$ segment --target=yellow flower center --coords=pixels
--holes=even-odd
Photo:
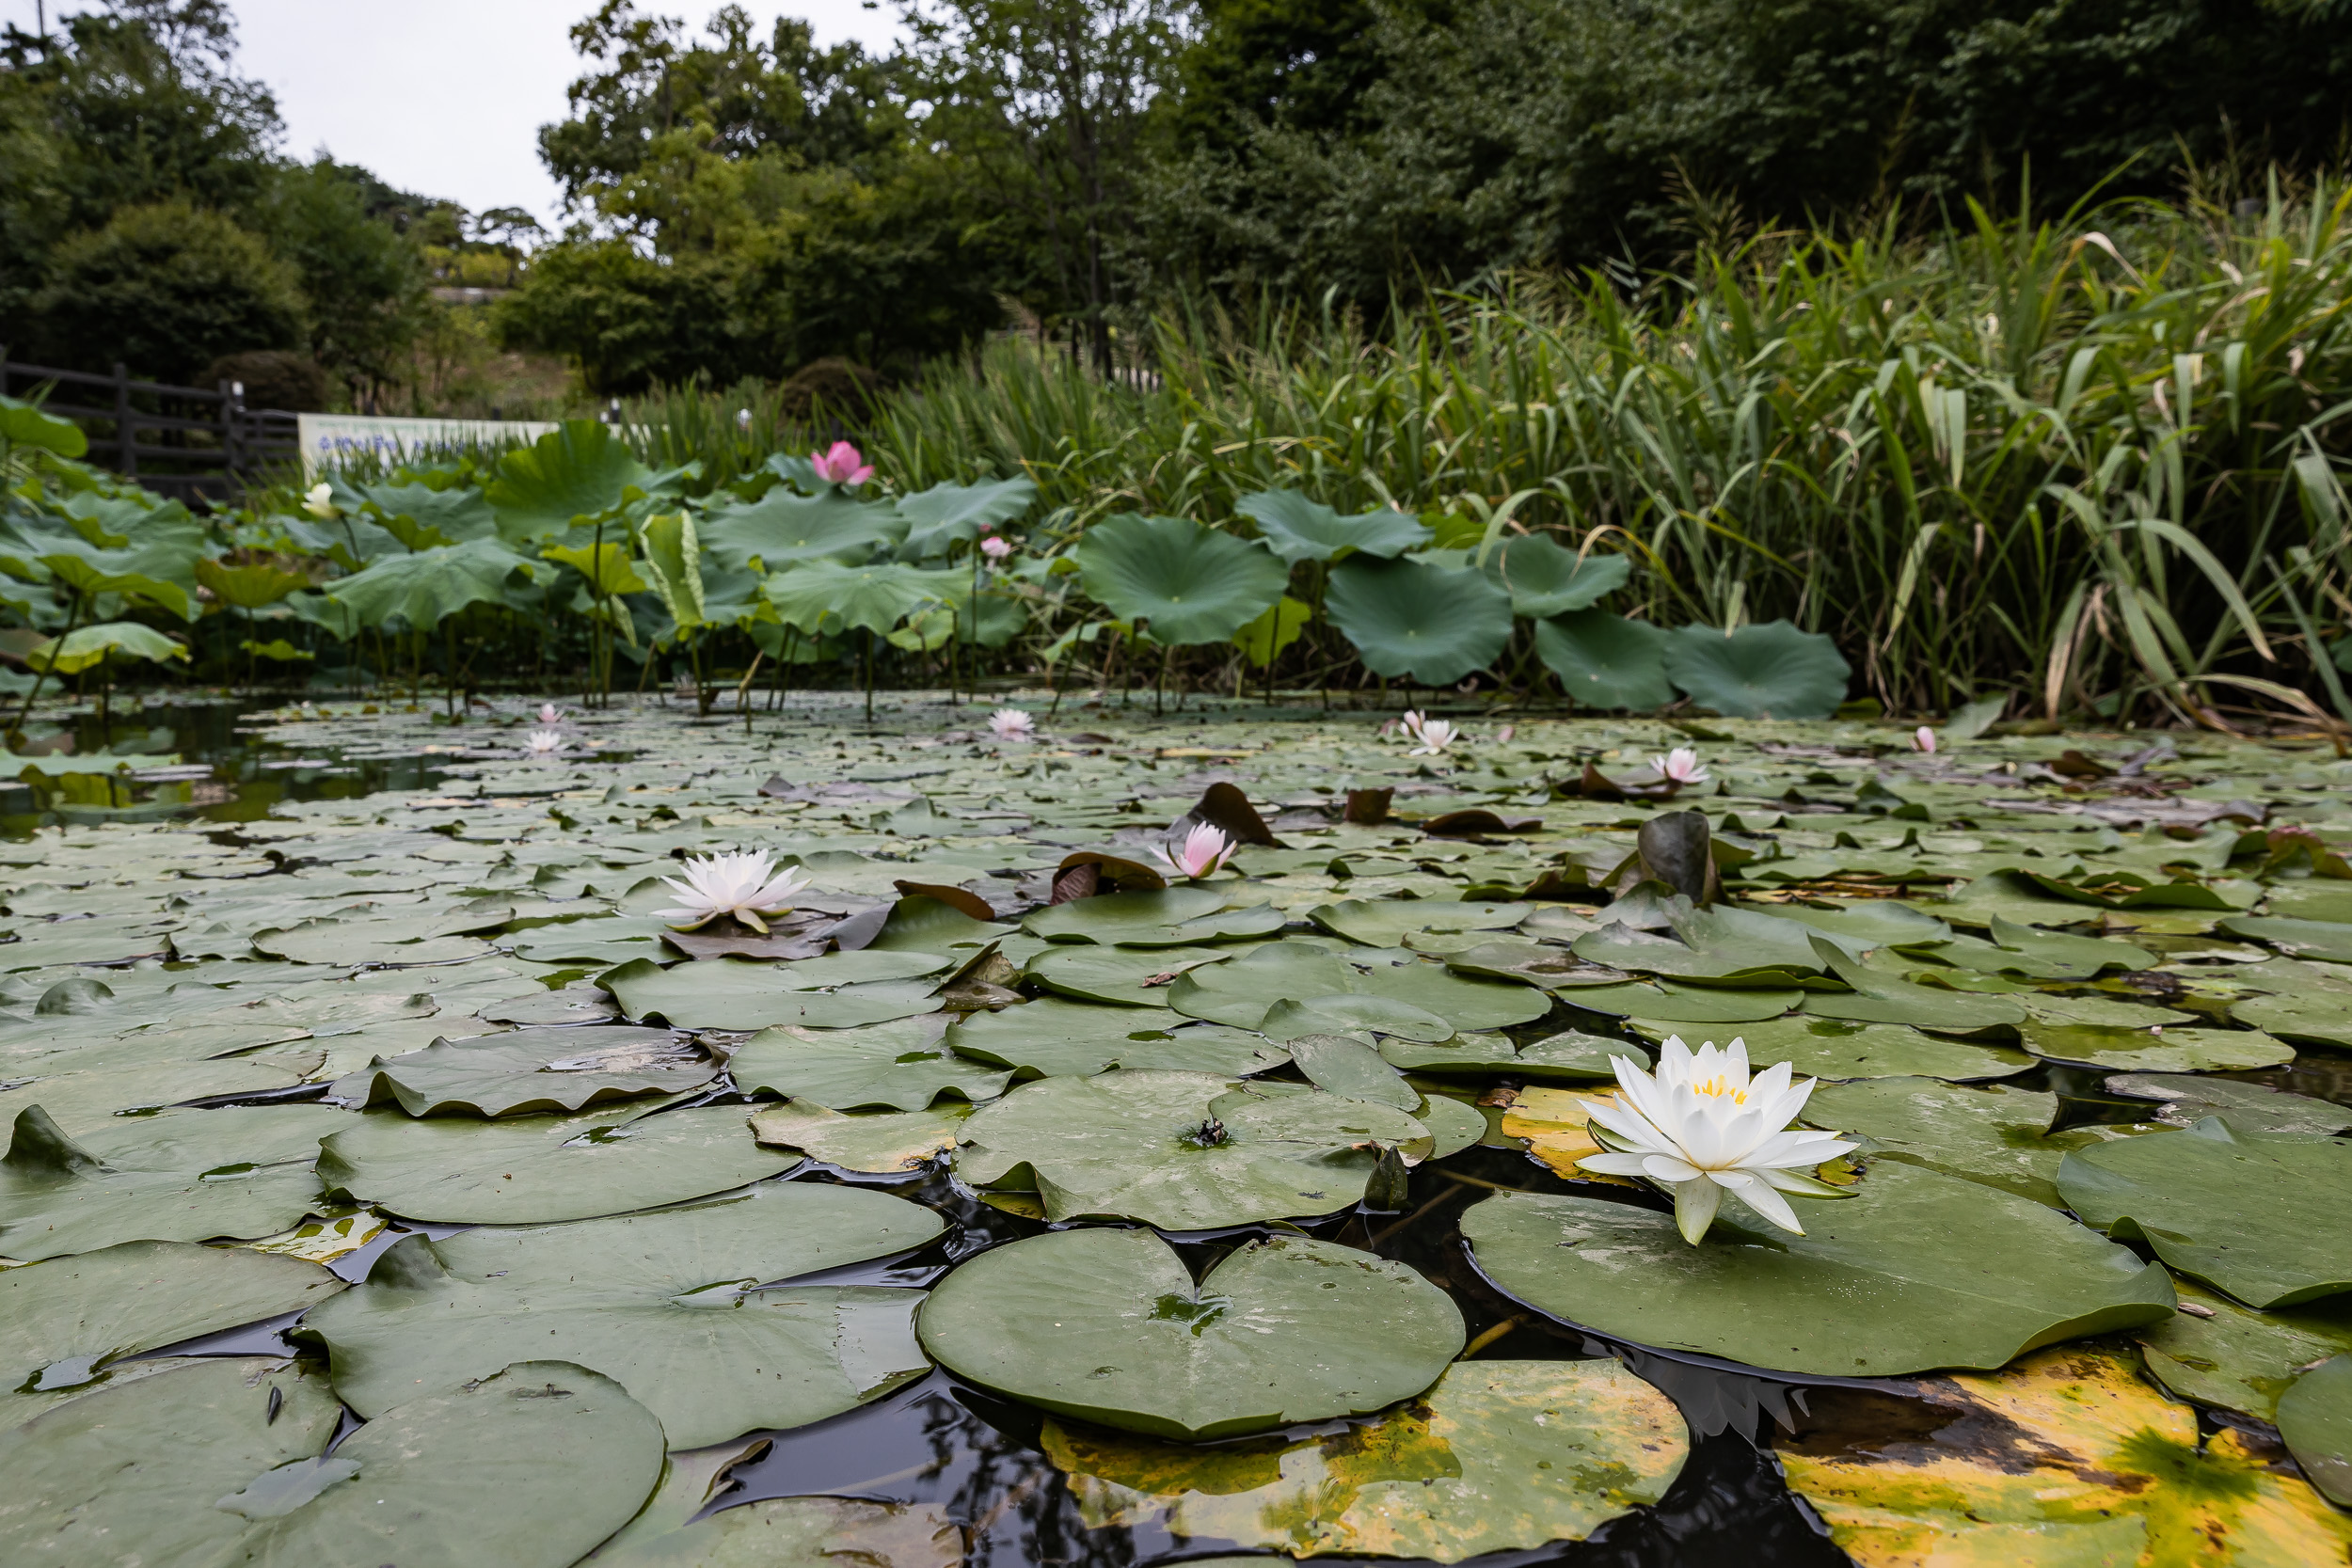
[[[1748,1095],[1744,1088],[1733,1089],[1726,1076],[1720,1074],[1706,1080],[1694,1083],[1692,1086],[1695,1093],[1712,1098],[1720,1098],[1729,1095],[1736,1104],[1744,1104]]]

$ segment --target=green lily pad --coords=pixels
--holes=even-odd
[[[1189,1442],[1369,1412],[1420,1393],[1435,1382],[1466,1341],[1462,1319],[1452,1300],[1402,1263],[1303,1237],[1251,1243],[1224,1258],[1197,1283],[1168,1243],[1149,1231],[1088,1229],[1036,1236],[988,1251],[949,1275],[925,1303],[917,1320],[925,1350],[959,1374],[1059,1415]]]
[[[931,1211],[876,1191],[812,1183],[768,1182],[730,1197],[658,1212],[548,1227],[477,1228],[439,1240],[406,1236],[378,1260],[367,1282],[305,1319],[304,1331],[326,1341],[339,1396],[365,1418],[401,1402],[416,1386],[447,1386],[483,1376],[531,1351],[586,1366],[617,1381],[659,1417],[672,1446],[695,1448],[758,1428],[792,1428],[856,1407],[929,1370],[912,1334],[918,1291],[849,1287],[757,1287],[918,1247],[941,1233],[945,1223]]]
[[[2301,1370],[2352,1348],[2352,1304],[2340,1297],[2323,1299],[2305,1307],[2274,1312],[2257,1312],[2184,1279],[2175,1283],[2185,1309],[2137,1332],[2149,1372],[2174,1396],[2277,1423],[2279,1400]]]
[[[643,958],[599,975],[598,983],[612,993],[631,1020],[659,1019],[676,1028],[746,1031],[784,1025],[838,1029],[857,1027],[937,1011],[941,1003],[918,981],[882,982],[871,987],[822,992],[791,984],[787,974],[792,966],[730,958],[683,963],[666,971]],[[952,960],[923,955],[943,969]]]
[[[113,1362],[144,1351],[310,1307],[343,1288],[342,1282],[313,1263],[241,1249],[202,1247],[180,1243],[137,1242],[0,1272],[0,1386],[51,1401],[62,1394],[82,1394],[107,1381]],[[0,1399],[0,1426],[13,1426],[40,1407],[19,1397]]]
[[[1332,1094],[1381,1103],[1412,1114],[1422,1103],[1422,1094],[1406,1084],[1401,1074],[1364,1040],[1338,1034],[1310,1034],[1288,1039],[1294,1064],[1315,1087]]]
[[[1851,669],[1828,636],[1803,631],[1785,620],[1746,625],[1727,633],[1693,624],[1669,633],[1663,655],[1667,677],[1699,705],[1734,719],[1821,719],[1830,717],[1845,699]]]
[[[1514,624],[1510,596],[1477,571],[1407,560],[1381,561],[1359,557],[1342,562],[1330,570],[1325,600],[1325,612],[1354,647],[1364,667],[1386,678],[1405,677],[1428,686],[1449,685],[1492,665],[1509,639]]]
[[[2038,1345],[2157,1322],[2173,1310],[2173,1291],[2162,1270],[2031,1200],[1914,1166],[1876,1162],[1849,1199],[1803,1205],[1804,1238],[1720,1219],[1698,1246],[1682,1241],[1671,1214],[1593,1198],[1512,1194],[1491,1197],[1468,1210],[1461,1225],[1482,1272],[1510,1295],[1552,1316],[1620,1338],[1797,1373],[1883,1377],[1939,1367],[1998,1367]]]
[[[721,1480],[726,1470],[766,1446],[759,1440],[671,1454],[659,1489],[636,1518],[586,1560],[601,1568],[742,1568],[791,1563],[856,1565],[860,1568],[962,1568],[965,1533],[937,1504],[901,1504],[827,1497],[768,1498],[702,1513],[725,1489]]]
[[[1820,963],[1804,945],[1805,929],[1788,922],[1772,923],[1796,934],[1794,943],[1733,938],[1700,943],[1669,935],[1637,930],[1613,921],[1576,938],[1571,950],[1586,962],[1618,970],[1693,982],[1718,983],[1735,990],[1786,986],[1821,973]]]
[[[1570,1030],[1560,1032],[1520,1048],[1511,1065],[1513,1069],[1533,1078],[1565,1080],[1609,1079],[1614,1076],[1613,1058],[1624,1055],[1639,1067],[1647,1069],[1652,1059],[1649,1052],[1631,1042]]]
[[[1587,609],[1539,621],[1534,629],[1536,655],[1560,681],[1567,699],[1581,707],[1647,711],[1676,701],[1676,691],[1664,667],[1668,633],[1645,621],[1625,617],[1598,609]]]
[[[1751,1062],[1760,1066],[1788,1060],[1796,1076],[1845,1081],[1916,1076],[1956,1081],[1976,1081],[2011,1076],[2034,1067],[2036,1058],[2019,1051],[1947,1040],[1901,1024],[1867,1023],[1802,1015],[1746,1023],[1735,1031],[1746,1043]],[[1628,1019],[1629,1025],[1655,1042],[1684,1032],[1686,1026],[1668,1021]]]
[[[1253,1091],[1249,1085],[1205,1073],[1118,1069],[1089,1078],[1047,1078],[1020,1087],[971,1117],[953,1164],[958,1177],[974,1187],[1036,1192],[1051,1222],[1090,1216],[1132,1218],[1168,1230],[1199,1229],[1337,1212],[1361,1200],[1377,1160],[1373,1144],[1406,1146],[1429,1135],[1421,1122],[1393,1108],[1322,1093]]]
[[[1187,971],[1168,987],[1168,1004],[1181,1013],[1246,1029],[1259,1029],[1276,1005],[1349,994],[1386,997],[1435,1015],[1456,1029],[1490,1029],[1529,1022],[1549,1010],[1549,997],[1531,988],[1470,980],[1451,974],[1441,965],[1413,958],[1398,965],[1374,959],[1364,965],[1304,943],[1273,943],[1222,964]]]
[[[1324,929],[1364,946],[1397,947],[1408,935],[1505,930],[1518,926],[1534,911],[1534,905],[1471,900],[1451,901],[1433,899],[1353,899],[1309,910],[1309,918]]]
[[[806,1098],[838,1111],[882,1106],[914,1112],[951,1093],[977,1103],[1001,1096],[1012,1075],[1009,1070],[992,1070],[951,1051],[929,1019],[916,1019],[845,1030],[815,1031],[788,1027],[765,1030],[737,1049],[729,1067],[737,1087],[746,1093],[769,1092],[793,1099]]]
[[[2352,1289],[2352,1261],[2335,1243],[2339,1216],[2352,1189],[2352,1142],[2235,1132],[2221,1118],[2208,1117],[2187,1131],[2123,1140],[2067,1154],[2057,1180],[2067,1204],[2086,1224],[2122,1239],[2144,1240],[2167,1264],[2258,1308],[2287,1307]]]
[[[1804,1113],[1808,1124],[1867,1136],[1873,1157],[1921,1166],[2023,1196],[2051,1208],[2064,1207],[2054,1180],[2065,1153],[2129,1133],[2126,1128],[2093,1125],[2050,1132],[2058,1106],[2058,1096],[1996,1085],[1981,1088],[1961,1087],[1931,1077],[1886,1077],[1819,1087]]]
[[[1918,984],[1867,968],[1846,957],[1824,940],[1816,947],[1829,971],[1852,989],[1851,992],[1807,991],[1804,997],[1804,1011],[1811,1016],[1857,1022],[1902,1024],[1950,1033],[1963,1033],[2019,1025],[2028,1017],[2025,1006],[2010,997],[1964,993]]]
[[[1577,988],[1563,997],[1575,1007],[1604,1015],[1679,1024],[1741,1023],[1776,1018],[1799,1006],[1808,993],[1793,988],[1752,990],[1635,982],[1618,985]]]
[[[666,923],[648,915],[628,914],[570,921],[529,928],[508,939],[504,945],[516,956],[536,962],[624,965],[635,960],[661,963],[671,957],[661,943],[669,929]]]
[[[1024,967],[1025,976],[1066,996],[1115,1006],[1166,1009],[1170,983],[1188,969],[1231,958],[1232,951],[1210,948],[1129,949],[1083,944],[1056,944],[1035,955]]]
[[[413,1220],[457,1224],[536,1224],[605,1216],[701,1197],[789,1171],[801,1162],[759,1148],[747,1132],[740,1107],[707,1107],[643,1116],[636,1111],[490,1121],[367,1113],[322,1143],[318,1177],[328,1189]]]
[[[328,919],[309,920],[292,928],[259,933],[252,939],[255,951],[292,962],[349,968],[366,964],[409,965],[444,963],[480,957],[491,951],[490,944],[475,937],[427,934],[421,923],[401,919],[376,920]]]
[[[1272,1069],[1289,1059],[1288,1053],[1257,1033],[1166,1017],[1157,1020],[1141,1018],[1132,1011],[1046,998],[1001,1010],[969,1015],[947,1029],[944,1042],[959,1054],[1033,1076],[1089,1076],[1116,1067],[1216,1073],[1236,1078]]]
[[[18,1114],[6,1158],[0,1160],[0,1255],[25,1261],[101,1249],[133,1240],[199,1242],[220,1237],[257,1238],[289,1229],[325,1203],[313,1166],[322,1138],[355,1124],[348,1112],[304,1105],[188,1111],[119,1121],[70,1139],[38,1108]]]
[[[762,1144],[797,1149],[814,1159],[846,1170],[898,1176],[921,1170],[952,1151],[960,1138],[961,1124],[976,1108],[968,1102],[946,1101],[930,1110],[843,1115],[806,1099],[758,1109],[749,1119],[754,1134]]]
[[[1390,1035],[1377,1040],[1376,1047],[1384,1060],[1402,1070],[1441,1076],[1456,1072],[1489,1075],[1502,1070],[1522,1071],[1522,1059],[1505,1035],[1470,1033],[1454,1035],[1439,1042],[1424,1042]]]
[[[2278,1420],[2280,1435],[2315,1488],[2338,1505],[2352,1507],[2352,1354],[2340,1354],[2297,1380],[2278,1402]]]
[[[2221,1116],[2240,1131],[2322,1137],[2352,1132],[2352,1109],[2328,1101],[2229,1079],[2185,1074],[2143,1073],[2117,1075],[2105,1081],[2109,1092],[2160,1102],[2153,1117],[2178,1127],[2191,1126],[2206,1116]]]
[[[1229,895],[1213,887],[1180,885],[1167,889],[1108,894],[1045,907],[1025,916],[1023,927],[1033,934],[1053,941],[1151,948],[1167,948],[1277,934],[1287,918],[1267,904],[1228,910]]]
[[[2080,1025],[2026,1025],[2020,1032],[2028,1049],[2046,1058],[2137,1072],[2183,1072],[2257,1069],[2292,1061],[2294,1048],[2260,1031],[2169,1027],[2154,1030]]]
[[[538,1112],[577,1112],[610,1101],[692,1090],[715,1078],[719,1067],[698,1049],[669,1031],[626,1027],[583,1029],[575,1027],[527,1028],[456,1041],[442,1039],[420,1052],[374,1059],[367,1069],[338,1081],[329,1093],[339,1103],[359,1108],[396,1103],[410,1116],[471,1115],[494,1117]]]
[[[2217,929],[2233,935],[2264,942],[2290,956],[2337,962],[2352,962],[2352,924],[2318,920],[2235,915],[2217,922]]]
[[[2331,991],[2313,990],[2296,993],[2254,996],[2231,1004],[2229,1010],[2232,1021],[2286,1040],[2324,1045],[2352,1051],[2352,997]]]
[[[1047,1421],[1041,1447],[1065,1473],[1089,1528],[1160,1528],[1180,1538],[1220,1540],[1273,1552],[1341,1553],[1446,1562],[1584,1538],[1608,1520],[1659,1500],[1682,1467],[1689,1449],[1686,1428],[1671,1401],[1612,1359],[1576,1361],[1457,1361],[1422,1399],[1365,1424],[1288,1444],[1274,1440],[1203,1448]],[[1266,1558],[1224,1559],[1229,1568],[1267,1562]]]
[[[173,1063],[166,1066],[60,1072],[40,1077],[0,1093],[0,1120],[10,1121],[36,1104],[70,1133],[79,1135],[97,1132],[119,1120],[122,1114],[172,1106],[185,1101],[292,1088],[303,1079],[301,1058],[243,1057],[221,1060]]]
[[[1268,1038],[1288,1043],[1302,1036],[1365,1031],[1422,1043],[1438,1043],[1453,1038],[1456,1032],[1451,1022],[1428,1010],[1381,996],[1343,994],[1276,1003],[1258,1026]]]

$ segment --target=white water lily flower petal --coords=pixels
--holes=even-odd
[[[777,872],[771,855],[765,851],[742,851],[687,859],[682,879],[662,879],[678,897],[680,907],[654,911],[678,930],[691,930],[722,916],[728,916],[755,930],[766,933],[765,917],[789,911],[791,895],[808,886],[808,879],[795,869]]]
[[[1195,824],[1183,841],[1165,847],[1156,847],[1151,852],[1172,873],[1196,881],[1223,868],[1238,847],[1237,843],[1221,831],[1208,824]]]
[[[1035,738],[1035,722],[1032,715],[1024,710],[1010,707],[1000,707],[992,714],[988,721],[990,729],[997,739],[1009,741],[1029,741]]]
[[[1693,784],[1708,782],[1710,774],[1701,764],[1696,750],[1689,748],[1676,748],[1661,755],[1651,757],[1651,767],[1661,778],[1678,784]]]
[[[524,749],[526,755],[535,758],[550,756],[562,752],[565,746],[565,739],[559,731],[534,730],[526,738]]]
[[[1777,1172],[1807,1170],[1860,1146],[1827,1131],[1791,1128],[1789,1124],[1810,1098],[1816,1080],[1792,1083],[1793,1064],[1782,1061],[1753,1073],[1742,1038],[1719,1048],[1709,1040],[1693,1052],[1679,1037],[1669,1037],[1661,1045],[1656,1069],[1646,1073],[1624,1056],[1612,1061],[1620,1089],[1614,1103],[1585,1101],[1589,1122],[1628,1146],[1581,1160],[1579,1166],[1607,1175],[1639,1175],[1674,1193],[1678,1228],[1695,1245],[1712,1223],[1725,1191],[1736,1195],[1765,1221],[1794,1233],[1804,1234],[1782,1189],[1818,1197],[1828,1191],[1808,1179],[1775,1181]]]

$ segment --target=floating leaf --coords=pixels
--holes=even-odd
[[[1216,1073],[1233,1078],[1268,1070],[1289,1059],[1287,1053],[1257,1033],[1165,1016],[1158,1020],[1138,1018],[1134,1012],[1045,998],[1019,1006],[970,1015],[948,1028],[944,1042],[958,1053],[978,1061],[1042,1076],[1090,1076],[1114,1067]]]
[[[1036,1236],[991,1250],[951,1273],[924,1304],[918,1321],[925,1350],[961,1375],[1052,1412],[1131,1431],[1194,1442],[1375,1410],[1427,1389],[1464,1344],[1463,1319],[1452,1300],[1404,1264],[1299,1236],[1248,1243],[1218,1262],[1197,1283],[1168,1243],[1147,1230],[1086,1229]]]
[[[2222,1116],[2239,1131],[2326,1137],[2352,1132],[2352,1109],[2327,1101],[2231,1079],[2185,1074],[2148,1073],[2108,1077],[2105,1086],[2112,1093],[2158,1101],[2153,1119],[2188,1128],[2206,1116]]]
[[[941,1505],[888,1503],[831,1497],[768,1498],[702,1513],[730,1487],[721,1480],[728,1468],[766,1447],[766,1439],[671,1454],[660,1488],[637,1517],[586,1560],[603,1568],[735,1568],[744,1564],[838,1563],[868,1568],[961,1568],[964,1532]]]
[[[2054,1180],[2065,1153],[2129,1133],[2131,1129],[2092,1125],[2051,1132],[2058,1107],[2058,1096],[1996,1085],[1980,1088],[1962,1087],[1926,1077],[1886,1077],[1818,1088],[1804,1114],[1807,1123],[1867,1136],[1873,1156],[1935,1170],[2020,1196],[2053,1208],[2064,1207]]]
[[[410,1116],[460,1115],[501,1117],[537,1112],[576,1112],[612,1101],[691,1090],[716,1077],[718,1066],[698,1049],[668,1030],[564,1027],[526,1029],[454,1041],[439,1039],[422,1051],[372,1060],[369,1067],[338,1082],[330,1092],[335,1101],[357,1109],[396,1103]]]
[[[1903,1025],[1867,1023],[1802,1015],[1744,1023],[1724,1032],[1744,1038],[1751,1062],[1759,1066],[1790,1061],[1794,1076],[1843,1081],[1916,1076],[1964,1082],[2013,1076],[2034,1066],[2036,1059],[2022,1052],[1944,1039]],[[1689,1025],[1637,1018],[1627,1022],[1653,1041],[1684,1033]]]
[[[1165,889],[1106,894],[1041,908],[1024,918],[1024,928],[1048,940],[1137,947],[1168,948],[1277,934],[1285,923],[1285,916],[1266,903],[1229,910],[1229,895],[1216,888],[1186,885]]]
[[[1394,947],[1412,935],[1504,930],[1517,927],[1534,910],[1533,904],[1465,900],[1457,902],[1429,899],[1351,900],[1317,906],[1307,912],[1314,924],[1351,942],[1373,947]]]
[[[845,1111],[873,1106],[914,1112],[951,1093],[975,1103],[1002,1095],[1011,1072],[993,1071],[949,1050],[931,1020],[916,1019],[850,1029],[818,1031],[788,1027],[766,1029],[738,1049],[729,1064],[734,1082],[745,1093],[769,1092]]]
[[[882,983],[871,989],[820,992],[810,989],[819,978],[810,975],[808,986],[796,985],[789,966],[723,957],[664,969],[646,959],[632,960],[597,977],[632,1020],[660,1019],[677,1028],[747,1031],[787,1024],[822,1028],[851,1028],[937,1011],[940,1004],[929,987],[918,982]],[[919,956],[933,970],[946,967],[953,960],[937,955]],[[906,955],[878,955],[896,961]]]
[[[2340,1354],[2296,1381],[2278,1402],[2278,1423],[2281,1436],[2312,1484],[2331,1500],[2342,1506],[2352,1506],[2352,1355]]]
[[[2277,1423],[2279,1399],[2301,1370],[2352,1348],[2352,1302],[2341,1297],[2325,1298],[2303,1307],[2272,1312],[2254,1311],[2186,1280],[2176,1281],[2185,1309],[2137,1333],[2149,1372],[2174,1396]]]
[[[960,1137],[961,1123],[975,1109],[969,1102],[946,1101],[930,1110],[844,1115],[805,1099],[757,1110],[749,1119],[754,1134],[763,1144],[799,1149],[812,1158],[846,1170],[892,1175],[916,1171],[951,1152]]]

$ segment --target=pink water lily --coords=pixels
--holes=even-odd
[[[1208,877],[1224,868],[1237,848],[1237,843],[1222,831],[1202,822],[1194,826],[1182,841],[1152,852],[1172,873],[1196,880]]]
[[[810,453],[810,460],[818,477],[826,483],[854,487],[865,484],[874,477],[874,467],[865,462],[859,450],[852,444],[845,440],[835,442],[828,451]]]
[[[553,703],[543,703],[537,710],[537,722],[543,726],[552,726],[561,722],[565,716],[564,710]]]
[[[1677,748],[1662,755],[1651,758],[1651,766],[1662,778],[1677,784],[1694,784],[1708,782],[1709,775],[1693,748]]]
[[[1000,562],[1011,554],[1014,547],[1009,542],[1000,537],[992,535],[981,540],[979,548],[993,561]]]
[[[1914,745],[1921,753],[1931,754],[1936,752],[1938,746],[1937,733],[1930,726],[1922,725],[1915,730],[1913,736]]]
[[[1429,718],[1418,711],[1409,710],[1402,717],[1401,725],[1416,745],[1408,749],[1406,755],[1439,755],[1463,737],[1462,731],[1449,721]]]

